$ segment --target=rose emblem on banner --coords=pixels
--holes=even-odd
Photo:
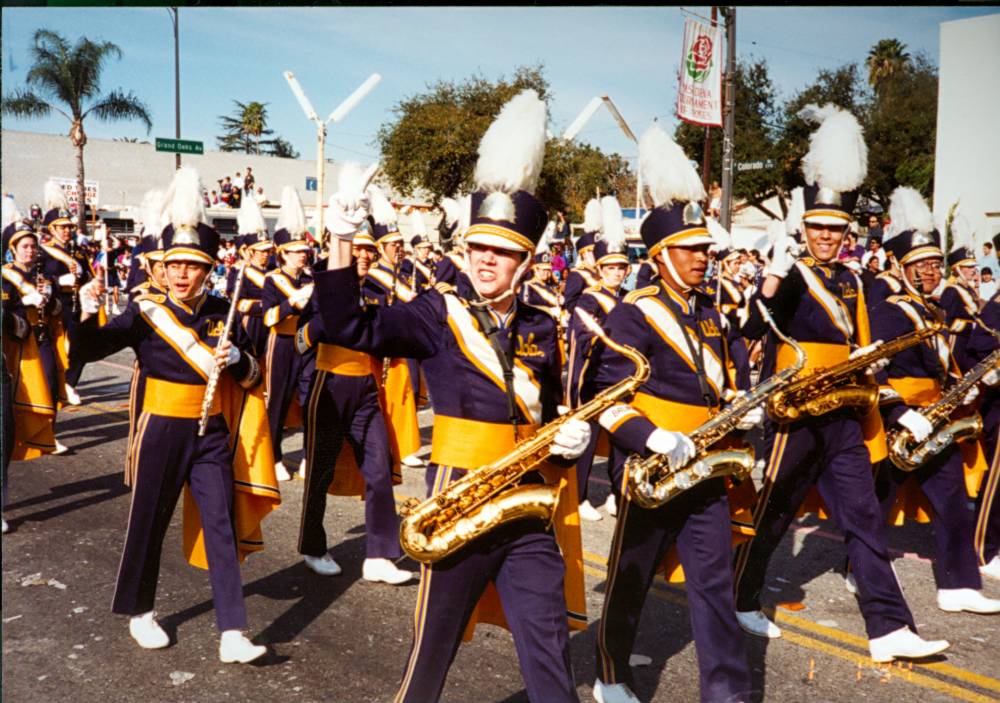
[[[693,43],[686,59],[686,69],[689,76],[696,82],[702,82],[711,74],[712,65],[713,43],[709,36],[705,35],[700,35]]]

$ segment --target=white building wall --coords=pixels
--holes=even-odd
[[[934,214],[944,214],[955,201],[961,199],[960,210],[973,226],[979,245],[1000,231],[1000,14],[942,23],[940,29],[939,92],[935,162]],[[977,255],[981,254],[981,247],[977,246]]]

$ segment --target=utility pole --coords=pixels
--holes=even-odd
[[[177,7],[168,7],[168,12],[170,13],[173,25],[175,56],[175,136],[178,141],[181,137],[180,102],[179,58],[179,16]],[[178,151],[175,155],[175,168],[179,170],[181,166],[181,155]]]
[[[706,194],[709,190],[710,185],[711,163],[711,127],[706,125],[705,130],[702,170],[702,179]],[[717,26],[717,6],[712,6],[711,11],[711,25],[713,28]]]
[[[734,131],[734,85],[736,38],[736,8],[731,6],[722,10],[726,23],[727,53],[724,95],[724,108],[725,112],[722,175],[721,225],[726,229],[730,229],[732,216],[733,145]]]

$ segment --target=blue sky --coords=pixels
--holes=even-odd
[[[342,123],[332,126],[327,145],[327,157],[367,161],[378,157],[372,138],[395,104],[439,79],[461,79],[477,72],[488,78],[512,74],[516,66],[543,63],[554,94],[549,106],[554,133],[560,133],[593,96],[608,92],[637,134],[656,116],[671,125],[685,13],[677,8],[592,7],[518,8],[181,8],[182,136],[214,149],[219,115],[231,113],[234,100],[268,102],[270,126],[309,159],[315,154],[315,129],[305,118],[282,77],[283,70],[292,70],[323,117],[371,73],[380,72],[383,81]],[[869,48],[881,38],[896,37],[913,53],[921,52],[938,61],[939,23],[998,12],[990,7],[894,7],[844,8],[740,7],[737,12],[738,55],[766,58],[781,97],[787,97],[814,80],[818,70],[864,60]],[[60,32],[73,42],[80,36],[115,41],[123,51],[123,60],[109,63],[102,84],[105,89],[119,87],[136,92],[151,109],[155,126],[149,136],[140,124],[86,122],[88,135],[97,138],[174,136],[174,58],[171,20],[165,8],[5,8],[2,14],[3,92],[22,86],[30,61],[31,36],[40,26]],[[577,139],[630,156],[635,150],[603,109],[592,118]],[[61,133],[68,129],[62,116],[44,120],[3,120],[4,128]],[[707,8],[689,7],[691,11],[707,15]]]

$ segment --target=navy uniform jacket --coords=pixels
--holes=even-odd
[[[313,281],[312,276],[303,271],[294,277],[279,268],[265,275],[265,281],[261,295],[261,303],[264,325],[268,328],[275,328],[278,334],[294,335],[298,325],[298,319],[302,312],[288,301],[290,296]]]
[[[1000,339],[978,325],[972,330],[967,348],[967,352],[971,360],[977,363],[1000,347]],[[1000,290],[986,304],[980,314],[980,320],[994,330],[1000,331]]]
[[[941,296],[940,304],[945,314],[945,321],[949,328],[951,336],[951,346],[954,357],[960,368],[964,371],[972,367],[975,363],[966,351],[975,322],[975,316],[979,313],[978,297],[976,293],[960,282],[954,280],[946,286]]]
[[[267,271],[252,265],[246,265],[237,308],[240,314],[242,325],[248,336],[258,356],[263,355],[266,349],[267,331],[263,324],[263,291],[266,280]],[[231,299],[235,286],[237,273],[240,269],[236,266],[232,266],[228,276],[226,294]]]
[[[205,385],[214,364],[214,354],[218,339],[224,328],[229,306],[221,299],[204,293],[191,303],[181,303],[168,294],[146,294],[133,299],[122,314],[98,328],[96,315],[78,328],[71,339],[71,362],[84,363],[100,360],[127,347],[132,348],[146,377],[189,385]],[[234,326],[233,344],[243,352],[239,361],[226,370],[246,389],[260,381],[260,369],[252,355],[249,341],[243,331]]]
[[[394,305],[411,301],[418,295],[399,271],[394,277],[392,268],[380,262],[370,268],[364,280],[362,291],[366,302],[370,304],[385,305]]]
[[[564,308],[571,316],[578,300],[583,291],[594,286],[600,285],[600,280],[594,271],[579,266],[574,268],[568,273],[564,290]]]
[[[635,289],[637,290],[653,284],[659,275],[656,265],[651,261],[645,261],[640,264],[637,272]]]
[[[888,272],[881,272],[876,276],[874,281],[866,292],[867,303],[870,310],[883,301],[891,295],[897,295],[901,293],[903,289],[902,284],[898,278]]]
[[[577,407],[580,403],[593,397],[597,391],[593,386],[593,379],[597,368],[590,364],[592,353],[598,339],[584,324],[575,311],[569,321],[569,365],[567,383],[567,404],[571,407]],[[619,302],[623,291],[615,291],[603,286],[586,289],[578,300],[576,308],[589,313],[603,328],[608,315]]]
[[[631,292],[607,316],[605,331],[614,341],[631,346],[647,358],[651,367],[650,378],[641,386],[630,404],[619,403],[601,415],[600,424],[610,432],[615,442],[629,452],[647,454],[646,443],[655,428],[673,429],[656,410],[669,404],[673,412],[701,412],[707,419],[708,409],[720,407],[724,391],[733,388],[726,340],[721,330],[721,320],[713,299],[696,289],[686,298],[661,283]],[[632,375],[635,370],[632,361],[598,342],[589,365],[596,369],[595,388],[601,391]],[[705,399],[695,370],[697,365],[685,340],[681,325],[687,329],[693,346],[702,355],[709,397]]]
[[[519,297],[520,301],[548,312],[554,319],[558,320],[562,312],[558,293],[555,288],[537,280],[533,279],[522,284]]]
[[[499,362],[492,347],[469,312],[469,302],[449,286],[440,284],[409,302],[385,306],[360,306],[361,292],[354,267],[316,273],[316,295],[325,331],[332,343],[379,357],[402,357],[419,359],[433,400],[437,427],[442,417],[502,425],[509,424],[507,397]],[[548,314],[526,305],[515,302],[514,320],[503,327],[500,335],[502,347],[509,353],[512,343],[515,351],[514,380],[518,420],[525,424],[540,424],[556,417],[561,388],[561,373],[555,323]]]
[[[71,264],[76,262],[79,274],[77,289],[91,280],[94,274],[85,254],[74,248],[72,253],[53,241],[48,244],[41,246],[42,267],[46,279],[52,282],[54,293],[53,297],[58,297],[62,300],[64,308],[63,312],[64,316],[69,315],[72,308],[74,286],[63,286],[58,283],[59,276],[72,272]]]
[[[908,407],[925,407],[939,398],[950,371],[954,370],[951,353],[945,335],[939,334],[923,343],[894,355],[889,364],[880,375],[880,379],[888,379],[886,385],[898,393],[898,399],[894,394],[882,405],[896,406],[889,409],[888,417],[894,422]],[[871,315],[872,338],[890,341],[922,328],[935,321],[936,317],[921,300],[908,294],[891,296],[873,308]]]
[[[435,280],[434,275],[434,271],[435,265],[429,258],[426,263],[419,262],[415,258],[407,257],[402,262],[400,268],[400,275],[408,284],[411,289],[418,293],[432,286]]]

